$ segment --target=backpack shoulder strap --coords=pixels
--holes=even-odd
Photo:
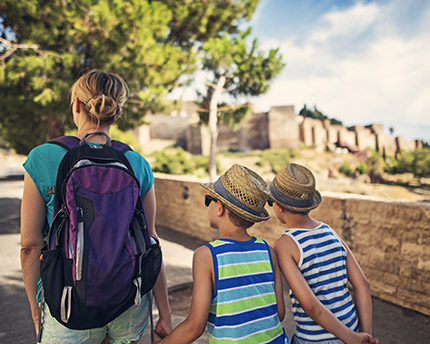
[[[112,140],[111,142],[112,144],[112,148],[113,148],[123,153],[127,152],[125,151],[133,150],[128,145],[122,142],[116,140]]]
[[[78,147],[80,143],[80,139],[74,136],[62,136],[51,140],[48,143],[56,144],[61,146],[67,150]],[[113,148],[123,153],[127,151],[132,150],[128,145],[122,142],[116,140],[112,140],[112,148]]]
[[[56,144],[66,149],[66,150],[70,150],[71,149],[79,146],[80,141],[77,137],[73,136],[62,136],[51,140],[47,143]]]

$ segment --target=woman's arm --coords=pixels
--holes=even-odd
[[[171,310],[168,297],[167,281],[164,265],[162,261],[161,269],[156,283],[153,289],[154,295],[159,312],[159,319],[155,328],[155,332],[162,337],[168,335],[172,330]],[[143,200],[143,205],[145,212],[148,228],[150,235],[158,240],[158,234],[156,233],[155,224],[156,205],[155,190],[153,185],[146,194]]]
[[[275,293],[277,301],[278,312],[278,316],[281,322],[283,320],[285,316],[285,306],[283,294],[283,286],[281,272],[280,270],[276,253],[271,247],[271,252],[274,269],[275,279]]]
[[[359,324],[360,330],[367,333],[372,334],[372,306],[371,291],[369,283],[364,274],[362,270],[348,246],[344,243],[343,243],[347,251],[347,271],[348,279],[351,283],[353,287],[354,302],[356,307],[359,319]]]
[[[369,334],[361,332],[354,332],[337,319],[331,311],[330,311],[320,302],[311,289],[300,271],[294,258],[294,254],[298,254],[298,248],[292,239],[287,236],[282,236],[275,244],[275,250],[278,256],[280,267],[283,274],[288,284],[299,301],[302,308],[305,310],[306,314],[328,331],[348,344],[363,343],[378,343]]]
[[[167,344],[184,344],[192,342],[203,334],[207,321],[212,298],[213,286],[213,264],[209,264],[208,262],[212,262],[212,256],[209,248],[205,246],[202,246],[195,251],[193,258],[193,289],[192,300],[189,315],[182,323],[178,325],[173,332],[158,343]]]
[[[42,197],[38,191],[33,181],[27,172],[25,172],[24,179],[24,188],[21,206],[21,264],[24,283],[31,310],[32,316],[37,334],[39,322],[39,307],[36,299],[37,291],[37,284],[40,277],[40,252],[43,246],[43,228],[45,223],[46,211],[45,203]]]

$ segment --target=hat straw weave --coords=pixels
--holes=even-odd
[[[321,201],[321,196],[315,187],[315,178],[311,171],[300,164],[290,163],[276,175],[270,187],[270,197],[285,208],[295,211],[308,211],[317,207]]]
[[[231,168],[226,171],[214,184],[200,184],[214,197],[220,201],[231,211],[243,219],[252,222],[258,222],[268,220],[270,217],[264,206],[268,198],[269,190],[266,182],[256,173],[243,165],[234,164]]]

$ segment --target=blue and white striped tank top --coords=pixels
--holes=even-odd
[[[287,337],[284,331],[277,314],[277,303],[274,288],[274,275],[270,249],[267,243],[260,239],[253,238],[249,241],[243,242],[226,239],[220,239],[206,245],[212,250],[215,278],[215,286],[207,324],[210,343],[263,343],[284,344]]]
[[[332,228],[322,222],[316,229],[299,229],[295,228],[286,230],[282,235],[287,235],[293,239],[300,251],[300,259],[298,267],[304,277],[317,298],[342,322],[349,328],[355,331],[358,331],[358,319],[355,307],[349,291],[347,287],[347,275],[346,264],[347,252],[344,246]],[[298,338],[309,341],[321,342],[336,339],[334,335],[324,329],[306,314],[292,291],[290,289],[290,297],[292,304],[292,310],[297,324],[295,334]]]

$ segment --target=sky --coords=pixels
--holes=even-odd
[[[249,25],[252,27],[252,36],[257,38],[261,49],[279,48],[286,65],[280,75],[272,82],[269,90],[266,94],[248,99],[264,112],[277,105],[294,105],[297,114],[305,103],[312,110],[314,106],[329,117],[341,120],[346,126],[382,123],[387,133],[391,126],[394,130],[394,135],[414,139],[419,138],[430,142],[430,0],[396,0],[362,1],[346,0],[261,0]],[[193,97],[188,89],[184,94],[184,99]]]

